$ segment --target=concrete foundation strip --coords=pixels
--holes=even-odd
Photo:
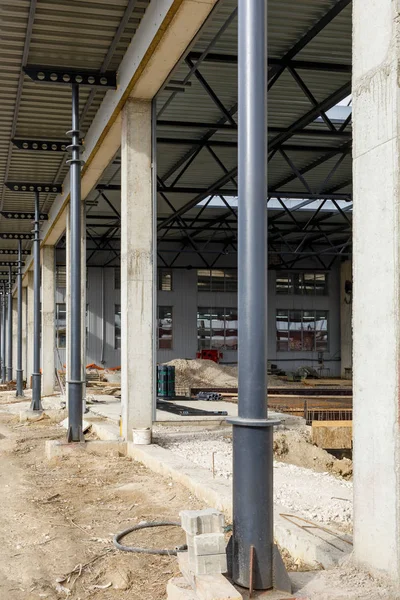
[[[315,532],[307,531],[310,529],[317,529],[322,531],[347,544],[353,546],[353,543],[328,528],[323,527],[301,517],[295,515],[285,514],[281,513],[280,516],[285,519],[297,526],[303,530],[318,538],[323,540],[334,548],[342,552],[345,551],[341,548],[319,536]],[[301,525],[295,522],[297,520],[302,521],[308,525]]]

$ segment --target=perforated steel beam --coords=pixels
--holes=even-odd
[[[62,185],[51,183],[24,182],[18,182],[8,181],[3,185],[11,191],[16,192],[24,192],[33,193],[37,192],[52,193],[57,193],[57,194],[62,192]]]
[[[7,219],[22,220],[34,220],[35,216],[34,212],[16,211],[0,211],[0,213],[3,217]],[[48,220],[48,214],[44,213],[39,213],[39,220],[42,221]]]
[[[48,140],[24,139],[13,139],[12,143],[17,149],[25,151],[40,152],[48,152],[52,153],[59,152],[65,152],[69,142],[68,140],[64,141]]]
[[[54,85],[66,85],[77,84],[92,87],[98,87],[108,89],[116,89],[117,85],[115,72],[108,71],[104,73],[89,70],[81,69],[53,67],[37,65],[28,65],[23,69],[25,74],[35,82],[42,83],[46,83]]]

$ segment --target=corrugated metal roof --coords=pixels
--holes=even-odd
[[[52,140],[66,139],[66,133],[71,127],[71,93],[69,87],[35,84],[26,76],[22,78],[21,96],[16,121],[14,115],[18,96],[19,84],[23,63],[41,65],[100,70],[109,51],[128,4],[129,0],[40,0],[36,2],[27,0],[0,0],[1,35],[0,40],[0,104],[2,108],[0,116],[0,190],[7,175],[7,180],[42,182],[62,182],[67,171],[63,154],[25,152],[11,147],[11,161],[9,157],[11,137]],[[116,71],[151,0],[138,0],[109,61],[107,70]],[[26,194],[18,194],[3,190],[3,208],[7,210],[20,210],[33,208],[33,198]],[[97,90],[81,124],[83,136],[89,128],[105,94],[105,90]],[[91,89],[81,87],[80,106],[83,111],[90,94]],[[42,207],[48,212],[55,195],[42,196]],[[11,221],[0,219],[0,231],[10,230]],[[31,228],[30,223],[14,222],[16,228]],[[30,8],[36,4],[33,21],[29,19]],[[0,240],[0,248],[11,244],[6,241]],[[30,48],[25,47],[28,39]]]
[[[165,88],[157,97],[158,118],[165,124],[158,126],[157,137],[164,140],[158,146],[157,157],[158,175],[167,188],[173,185],[172,190],[164,193],[177,211],[198,194],[200,189],[206,189],[237,166],[237,132],[234,128],[214,131],[210,128],[184,127],[185,122],[206,123],[228,123],[216,101],[211,98],[198,79],[192,75],[184,92],[173,93]],[[301,89],[289,70],[285,69],[268,93],[268,122],[270,147],[274,148],[278,132],[290,127],[314,108],[313,98],[319,103],[332,96],[332,106],[349,94],[351,77],[351,2],[338,15],[292,58],[298,61],[329,63],[331,70],[308,66],[296,69],[310,93]],[[268,189],[309,195],[308,186],[314,193],[331,190],[351,194],[351,154],[347,146],[351,141],[351,123],[342,131],[343,135],[333,137],[325,123],[317,122],[318,113],[285,141],[284,151],[297,170],[303,172],[307,185],[294,175],[294,171],[278,150],[268,165]],[[237,15],[217,39],[218,33],[238,6],[236,0],[221,0],[186,56],[193,56],[192,63],[207,49],[213,55],[201,62],[199,72],[218,99],[237,123],[237,65],[233,57],[237,57]],[[339,2],[333,0],[268,0],[268,47],[269,59],[279,60]],[[170,76],[174,81],[185,81],[191,68],[183,59]],[[159,213],[169,218],[173,213],[164,200],[159,198]],[[218,160],[214,159],[207,147],[201,149],[198,142],[208,136],[210,145]],[[183,214],[190,221],[201,209],[200,205]],[[222,186],[222,190],[232,191],[236,182],[231,180]],[[191,157],[196,148],[198,153],[192,162],[183,159]],[[325,160],[322,160],[336,149],[337,153]],[[214,207],[208,213],[218,216]],[[181,188],[187,188],[188,194],[181,193]],[[182,170],[184,174],[174,183]],[[225,146],[217,142],[231,142]],[[174,230],[169,236],[178,236]],[[180,191],[173,193],[177,185]],[[221,240],[227,232],[220,234]]]
[[[196,77],[192,76],[184,92],[174,93],[163,88],[157,99],[157,110],[169,103],[158,119],[176,124],[158,127],[157,136],[164,139],[157,147],[158,175],[167,187],[173,184],[180,172],[185,171],[175,184],[181,190],[175,193],[167,191],[166,196],[176,210],[237,166],[237,133],[235,128],[220,130],[177,126],[178,122],[217,123],[224,119],[218,100],[231,114],[237,123],[237,17],[233,18],[220,36],[219,32],[237,7],[237,0],[220,0],[207,22],[169,78],[176,81],[184,81],[190,71],[185,59],[189,52],[199,56],[208,48],[212,54],[234,57],[231,61],[223,62],[208,58],[201,63],[199,71],[218,99],[212,99]],[[100,69],[111,45],[129,0],[37,0],[26,63]],[[0,187],[8,170],[7,180],[62,181],[67,172],[64,155],[47,153],[32,153],[14,148],[8,165],[10,142],[25,44],[29,30],[29,11],[32,3],[27,0],[0,0],[2,31],[0,39]],[[311,191],[319,191],[325,181],[328,189],[351,193],[351,154],[340,151],[324,162],[325,148],[328,152],[351,141],[351,124],[337,140],[325,124],[310,119],[303,129],[292,133],[284,143],[286,156],[304,176]],[[298,68],[298,73],[318,103],[335,94],[334,102],[349,91],[351,56],[351,2],[337,16],[294,56],[295,60],[343,65],[333,70]],[[70,89],[56,86],[39,86],[24,76],[14,135],[21,138],[64,139],[70,127]],[[277,62],[341,0],[268,0],[268,58]],[[269,141],[272,148],[280,131],[284,131],[313,109],[313,102],[300,87],[288,70],[284,70],[268,94]],[[307,195],[306,187],[280,153],[276,152],[268,166],[268,184],[270,189]],[[116,71],[150,0],[139,0],[107,67]],[[81,110],[86,109],[81,131],[87,131],[106,92],[99,90],[87,108],[90,90],[82,88],[80,98]],[[6,210],[32,209],[34,200],[26,195],[4,191],[3,205]],[[113,211],[96,190],[88,198],[90,214],[112,215]],[[103,173],[102,183],[120,183],[118,157]],[[1,220],[0,231],[30,231],[31,223]],[[172,215],[171,209],[159,193],[157,216],[161,219]],[[227,208],[204,210],[203,217],[209,219],[226,214]],[[42,196],[42,209],[48,212],[55,195]],[[120,192],[111,190],[107,195],[119,210]],[[234,178],[221,185],[223,191],[235,190],[236,172]],[[192,207],[184,216],[189,219],[197,215],[201,207]],[[198,142],[209,135],[211,147],[200,148]],[[195,148],[199,151],[188,167],[184,157],[190,157]],[[174,227],[167,235],[176,238],[179,233]],[[194,189],[196,193],[182,193],[181,188]],[[330,175],[332,169],[342,157],[339,167]],[[0,239],[0,248],[11,244]],[[228,234],[222,231],[214,236],[222,238]],[[291,223],[287,214],[282,220]]]

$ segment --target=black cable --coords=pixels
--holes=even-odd
[[[119,543],[121,539],[131,533],[142,529],[154,527],[171,526],[179,527],[181,526],[180,522],[165,521],[157,522],[149,522],[145,521],[114,535],[113,540],[113,544],[118,550],[127,552],[151,554],[156,555],[161,555],[176,556],[178,552],[188,549],[186,545],[181,546],[174,549],[152,549],[128,546],[125,546]]]

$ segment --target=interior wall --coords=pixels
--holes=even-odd
[[[324,354],[324,366],[330,376],[340,376],[341,335],[340,330],[340,266],[338,262],[329,273],[328,296],[320,296],[276,295],[276,271],[270,270],[268,280],[268,360],[285,370],[293,370],[306,364],[318,367],[318,352],[297,351],[278,352],[276,344],[275,322],[277,309],[329,310],[329,349]],[[237,293],[227,293],[197,292],[197,268],[175,268],[173,272],[173,290],[169,292],[158,291],[158,305],[172,307],[173,317],[173,346],[171,350],[158,350],[157,361],[164,362],[177,358],[195,358],[197,350],[197,307],[228,308],[237,308]],[[110,368],[120,366],[120,350],[115,348],[115,335],[114,320],[115,306],[120,303],[120,289],[115,289],[114,268],[88,267],[87,305],[88,311],[87,364],[94,363]],[[237,362],[237,352],[232,350],[224,350],[222,362],[231,363]],[[65,364],[65,350],[57,349],[56,365]],[[187,265],[202,267],[195,256],[188,255],[185,260]],[[56,302],[65,302],[65,289],[56,288]],[[224,261],[226,267],[234,267],[236,256],[226,256]],[[303,267],[316,270],[314,265],[305,263]],[[102,271],[104,275],[104,289],[102,281]]]

